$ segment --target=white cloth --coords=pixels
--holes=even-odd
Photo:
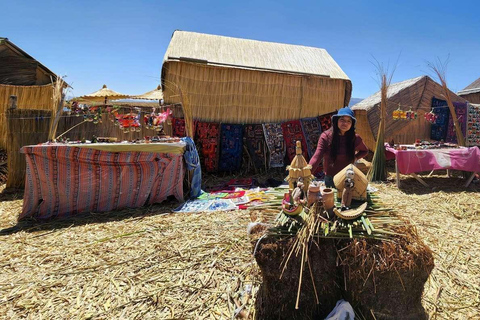
[[[326,318],[325,320],[352,320],[356,317],[355,316],[352,306],[346,301],[342,299],[337,302],[337,303],[335,307],[332,311]]]

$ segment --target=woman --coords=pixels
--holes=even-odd
[[[350,164],[354,163],[355,161],[364,157],[368,154],[368,149],[359,135],[355,135],[355,126],[356,120],[353,112],[350,108],[346,107],[339,110],[337,114],[332,117],[332,127],[321,134],[318,142],[316,151],[309,163],[312,167],[313,173],[322,161],[325,174],[325,185],[328,187],[334,187],[333,178],[336,174]]]

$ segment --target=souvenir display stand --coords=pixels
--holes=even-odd
[[[256,297],[256,319],[324,319],[341,299],[345,299],[364,319],[428,319],[422,303],[424,286],[434,266],[433,253],[421,240],[412,225],[400,218],[376,196],[367,192],[367,180],[361,171],[350,165],[333,177],[336,185],[342,186],[337,189],[328,188],[311,178],[311,168],[303,157],[300,142],[297,142],[295,157],[287,168],[289,174],[285,179],[289,185],[288,192],[283,195],[282,208],[273,225],[260,236],[254,244],[254,257],[261,271],[262,281]]]
[[[128,207],[133,208],[164,201],[167,197],[172,195],[179,201],[183,201],[183,185],[184,173],[183,154],[185,147],[184,141],[174,143],[126,144],[119,143],[71,145],[61,144],[48,144],[22,147],[21,152],[25,154],[27,165],[23,209],[19,219],[30,217],[42,219],[74,215],[83,212],[100,212],[114,210]]]
[[[116,137],[101,137],[93,136],[91,140],[72,141],[65,136],[73,127],[57,137],[55,141],[42,144],[22,147],[21,151],[26,157],[26,174],[23,209],[19,219],[30,217],[41,219],[69,216],[85,212],[102,212],[125,208],[133,208],[164,201],[167,197],[172,196],[183,203],[184,161],[184,156],[192,157],[196,150],[186,150],[189,138],[167,137],[163,131],[165,123],[171,122],[172,113],[170,107],[149,107],[145,110],[138,107],[126,108],[107,105],[90,106],[73,102],[67,112],[82,116],[85,122],[102,123],[102,118],[111,120],[119,132],[123,131],[130,140],[121,141]],[[144,131],[143,129],[151,130],[146,136],[139,139],[132,139],[131,133]]]
[[[430,186],[416,173],[437,170],[459,170],[473,172],[465,184],[465,188],[471,183],[476,173],[480,172],[480,149],[476,147],[442,147],[436,148],[411,145],[404,145],[394,148],[387,144],[385,146],[387,154],[393,155],[395,159],[396,174],[397,186],[400,187],[400,182],[399,173],[411,175],[425,187]]]

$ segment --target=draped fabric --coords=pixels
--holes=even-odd
[[[240,170],[242,161],[243,139],[243,126],[239,124],[222,124],[221,127],[220,153],[219,170],[222,171],[233,171]]]
[[[265,137],[263,131],[263,126],[260,124],[249,124],[244,126],[244,131],[246,147],[256,169],[266,168],[266,144]]]
[[[265,123],[267,124],[262,124],[267,147],[269,151],[269,167],[284,167],[285,148],[285,144],[281,124],[277,123]]]
[[[192,198],[197,198],[201,193],[201,180],[202,176],[201,171],[201,167],[198,153],[195,145],[193,140],[189,137],[181,138],[186,144],[185,152],[184,155],[184,159],[186,164],[187,170],[193,170],[193,175],[191,183],[190,196]]]
[[[307,144],[305,138],[303,134],[302,128],[300,120],[294,120],[282,123],[282,129],[285,142],[287,156],[290,163],[295,156],[296,152],[296,141],[300,141],[302,146],[302,152],[304,157],[308,162],[309,158],[307,148]]]
[[[455,102],[453,102],[454,107],[458,122],[460,126],[463,135],[465,138],[466,133],[467,113],[467,103]],[[458,143],[456,135],[456,133],[452,117],[450,117],[449,120],[448,124],[446,142],[454,143]]]
[[[172,124],[173,136],[176,137],[185,137],[186,135],[185,124],[185,120],[182,118],[172,118]]]
[[[26,155],[26,182],[25,187],[23,209],[19,219],[30,217],[41,219],[57,217],[63,217],[85,212],[101,212],[115,210],[128,207],[140,207],[148,203],[160,203],[172,194],[178,201],[183,201],[183,181],[184,175],[182,154],[143,152],[110,152],[80,147],[39,145],[24,147],[20,151]]]
[[[431,126],[431,139],[439,141],[443,140],[446,141],[447,131],[449,119],[450,112],[446,101],[434,98],[432,98],[432,110],[437,116],[437,120]]]
[[[309,158],[313,156],[316,150],[318,142],[320,136],[322,131],[320,121],[315,117],[311,118],[305,118],[300,120],[301,122],[302,130],[306,141],[306,145]]]
[[[196,138],[197,146],[202,164],[207,172],[214,172],[218,171],[219,148],[220,130],[220,123],[214,123],[202,122],[198,121],[196,127]]]
[[[318,117],[321,125],[322,132],[328,130],[332,125],[332,116],[338,112],[332,112]]]

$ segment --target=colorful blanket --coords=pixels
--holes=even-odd
[[[308,161],[309,159],[305,137],[303,134],[300,120],[292,120],[281,124],[286,148],[286,151],[289,162],[291,162],[295,156],[296,152],[296,141],[300,141],[302,146],[302,151],[304,158]]]
[[[199,150],[200,159],[207,173],[208,172],[216,172],[218,169],[219,146],[220,130],[220,124],[216,123],[212,123],[202,122],[198,121],[196,127],[196,136],[197,150]]]
[[[220,152],[219,171],[235,171],[240,170],[242,161],[243,139],[243,126],[239,124],[221,124],[221,145]]]
[[[432,98],[432,111],[437,115],[437,119],[435,123],[431,125],[431,134],[430,138],[438,141],[442,140],[446,141],[446,138],[450,112],[446,101],[434,98]]]
[[[467,104],[465,103],[457,102],[453,102],[458,122],[460,126],[463,135],[465,138],[466,133],[467,113]],[[458,143],[452,117],[449,118],[447,133],[446,142],[454,143]]]
[[[173,136],[176,137],[184,137],[186,136],[185,125],[185,120],[182,118],[172,118],[172,126]]]
[[[259,169],[263,168],[266,169],[266,143],[262,125],[260,124],[249,124],[244,126],[244,134],[246,138],[245,141],[249,155],[253,162],[255,168]]]
[[[180,201],[183,201],[183,181],[184,175],[182,155],[144,152],[111,152],[68,146],[58,146],[40,145],[24,147],[20,151],[26,155],[26,182],[24,194],[23,210],[18,219],[32,217],[43,219],[58,217],[63,217],[85,212],[104,212],[129,207],[140,207],[148,203],[160,203],[172,194]]]
[[[331,120],[333,115],[337,113],[338,112],[334,112],[326,114],[325,114],[318,117],[321,125],[322,132],[327,130],[332,126],[332,122]]]
[[[307,148],[309,159],[313,156],[316,150],[318,142],[320,136],[322,131],[320,121],[315,117],[313,118],[307,118],[301,119],[301,124],[304,136],[306,140]]]
[[[267,124],[262,124],[267,147],[269,151],[269,167],[273,168],[276,167],[284,167],[285,146],[281,124],[275,123],[265,123]]]

